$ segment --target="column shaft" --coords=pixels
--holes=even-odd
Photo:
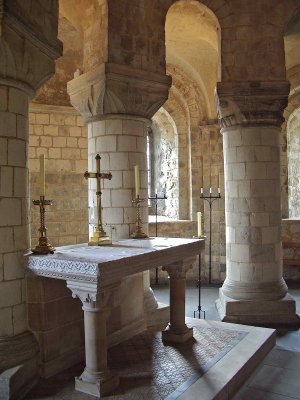
[[[148,204],[147,200],[148,194],[147,186],[148,182],[147,171],[147,137],[146,120],[139,120],[114,118],[98,121],[88,122],[88,154],[89,170],[95,170],[95,157],[98,152],[101,157],[101,170],[112,172],[112,179],[103,181],[102,199],[103,211],[103,220],[104,228],[111,236],[113,240],[124,238],[129,238],[135,227],[136,215],[136,211],[132,201],[135,196],[134,166],[139,164],[140,172],[140,197],[146,200],[141,204],[143,229],[146,233],[148,229]],[[90,179],[89,186],[89,207],[95,206],[95,193],[96,189],[95,182]]]
[[[295,300],[287,294],[287,287],[282,276],[281,215],[280,154],[280,127],[283,121],[282,114],[289,90],[289,85],[286,81],[270,82],[223,82],[218,84],[219,116],[223,138],[225,185],[226,251],[226,278],[220,292],[217,306],[221,319],[225,321],[266,326],[299,325],[299,318],[296,314]]]
[[[170,279],[170,329],[175,332],[181,333],[186,331],[187,327],[185,323],[185,296],[186,282],[185,277],[175,278],[171,276]]]
[[[186,273],[187,267],[191,265],[190,263],[178,262],[163,268],[167,270],[170,278],[170,322],[167,329],[162,332],[162,337],[164,341],[174,343],[182,343],[190,339],[193,335],[193,328],[188,328],[185,322],[185,300],[186,278]]]
[[[94,381],[98,379],[107,369],[107,348],[106,325],[106,317],[105,312],[95,311],[90,311],[84,308],[85,343],[86,366],[85,373],[85,378],[88,380]]]
[[[222,289],[223,294],[237,300],[243,299],[248,300],[260,299],[266,300],[283,298],[288,291],[282,277],[281,226],[280,179],[280,170],[279,127],[261,127],[233,128],[224,130],[223,134],[225,162],[225,179],[226,183],[225,198],[227,245],[226,254],[227,276]]]
[[[38,345],[32,333],[28,331],[27,319],[25,270],[24,265],[24,253],[30,248],[29,227],[29,201],[28,178],[28,108],[29,94],[15,87],[1,85],[0,90],[0,355],[0,398],[7,399],[19,396],[30,389],[37,381],[37,363]],[[12,367],[20,366],[18,372]],[[23,374],[22,379],[18,379],[18,375]]]

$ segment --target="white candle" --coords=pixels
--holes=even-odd
[[[212,188],[210,186],[210,191],[209,191],[211,195],[212,192]]]
[[[197,227],[198,237],[202,237],[202,216],[201,212],[197,212]]]
[[[220,194],[220,187],[218,187],[218,194]]]
[[[136,199],[140,194],[140,177],[139,166],[137,165],[134,166],[135,176],[135,191]]]
[[[201,186],[201,196],[203,196],[203,188]]]
[[[155,195],[157,195],[157,189],[155,189]]]
[[[40,154],[40,174],[39,179],[40,177],[40,196],[44,196],[45,198],[45,158],[43,153],[41,156]]]

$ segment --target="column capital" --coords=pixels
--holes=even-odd
[[[57,38],[58,16],[58,1],[46,2],[35,2],[34,6],[28,10],[28,4],[24,2],[12,2],[8,0],[1,0],[0,5],[0,84],[4,84],[16,87],[27,92],[31,95],[54,73],[55,69],[54,60],[62,55],[62,44]],[[38,17],[42,14],[43,18]]]
[[[100,288],[98,283],[90,283],[78,281],[73,281],[67,280],[67,287],[71,290],[73,298],[79,298],[83,305],[83,310],[92,312],[103,311],[107,310],[112,307],[116,306],[117,303],[119,303],[119,294],[118,292],[119,284],[111,285],[105,288]]]
[[[171,85],[171,77],[164,75],[147,71],[139,70],[127,66],[111,63],[105,63],[79,76],[68,82],[67,89],[70,96],[71,103],[79,112],[87,123],[94,120],[100,120],[111,115],[118,115],[121,119],[123,115],[141,118],[150,119],[160,107],[164,104],[168,97],[169,89]]]
[[[247,82],[235,81],[230,82],[221,82],[217,83],[216,93],[219,123],[222,129],[237,126],[275,125],[280,127],[284,120],[283,115],[284,110],[287,105],[290,86],[289,81],[251,81]]]
[[[192,257],[186,258],[167,265],[164,265],[162,269],[168,272],[168,274],[171,278],[178,279],[185,279],[186,275],[186,272],[193,267],[193,263],[197,260],[195,256]]]

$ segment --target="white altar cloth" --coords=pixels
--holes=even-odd
[[[159,238],[136,239],[120,240],[115,242],[109,246],[89,246],[86,244],[82,244],[60,247],[54,254],[44,255],[29,255],[27,265],[30,271],[37,275],[58,279],[70,280],[78,280],[90,282],[96,282],[100,277],[100,286],[110,284],[130,275],[163,265],[169,264],[199,254],[204,247],[204,240],[175,238]]]

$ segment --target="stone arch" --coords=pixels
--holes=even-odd
[[[173,83],[168,100],[163,107],[168,112],[175,122],[177,135],[176,140],[176,144],[178,159],[178,164],[177,189],[172,194],[178,196],[178,201],[174,202],[179,206],[178,215],[179,219],[191,219],[199,208],[199,191],[198,185],[202,184],[203,180],[203,167],[202,156],[198,153],[201,146],[201,133],[199,127],[201,121],[206,121],[208,112],[206,99],[196,82],[177,66],[167,64],[167,72],[173,75]],[[192,185],[192,180],[198,182],[197,186]]]
[[[173,85],[183,98],[188,110],[188,125],[178,152],[180,161],[179,174],[179,186],[181,181],[184,182],[186,187],[188,182],[191,187],[186,189],[186,196],[189,192],[190,199],[185,208],[185,218],[190,219],[194,219],[196,214],[200,207],[199,200],[199,188],[203,182],[203,169],[202,138],[199,126],[202,121],[206,121],[209,117],[209,104],[205,95],[202,91],[197,82],[184,71],[173,65],[167,65],[167,72],[173,76]],[[189,149],[188,153],[185,150],[184,143]],[[187,179],[183,178],[186,176],[190,178]]]
[[[184,214],[179,210],[182,219],[190,219],[195,217],[195,212],[199,209],[198,186],[203,183],[203,166],[200,146],[201,148],[201,131],[199,127],[201,122],[217,118],[214,95],[216,80],[220,78],[220,50],[220,28],[216,17],[210,9],[202,2],[192,0],[184,1],[180,0],[172,3],[168,9],[168,15],[166,15],[166,43],[167,47],[166,72],[172,76],[173,84],[169,98],[164,107],[169,111],[177,124],[181,119],[173,104],[181,102],[188,111],[184,115],[188,120],[184,128],[178,127],[179,147],[178,151],[179,161],[179,187],[182,180],[188,188],[179,192],[180,199],[179,204],[184,204]],[[192,48],[183,45],[178,51],[170,45],[172,33],[176,40],[185,40],[192,43]],[[193,65],[193,54],[198,53],[200,48],[202,58],[199,66],[199,59]],[[174,32],[174,27],[184,34],[179,37]],[[188,21],[182,22],[182,10]],[[167,21],[171,18],[172,23]],[[198,24],[201,18],[202,23]]]
[[[288,104],[284,112],[284,116],[285,120],[282,126],[282,133],[281,138],[282,144],[281,149],[281,179],[282,201],[282,211],[283,217],[295,217],[297,213],[298,196],[297,185],[292,174],[295,169],[295,161],[297,158],[295,153],[296,143],[296,139],[295,132],[289,131],[295,123],[297,112],[300,106],[300,58],[299,54],[300,38],[300,9],[298,8],[292,15],[285,27],[284,32],[285,57],[286,69],[286,76],[291,85],[290,92],[288,100]],[[290,123],[294,120],[294,124]]]
[[[156,166],[154,174],[154,180],[156,183],[156,187],[159,194],[164,193],[168,194],[165,202],[159,202],[158,207],[158,214],[166,216],[177,220],[179,216],[178,212],[179,208],[178,199],[179,201],[178,186],[176,183],[176,179],[178,175],[178,135],[176,123],[172,117],[166,109],[162,107],[155,115],[152,120],[153,144],[154,151],[152,157]]]
[[[189,213],[190,207],[189,203],[190,195],[190,186],[188,183],[190,180],[190,168],[189,145],[190,119],[190,112],[186,100],[174,84],[170,91],[168,100],[160,110],[156,113],[152,119],[153,140],[156,144],[153,149],[152,159],[155,160],[159,159],[159,154],[165,154],[165,158],[168,158],[168,150],[172,149],[172,157],[176,156],[176,160],[173,160],[174,168],[172,172],[162,171],[162,169],[167,163],[155,165],[154,180],[154,185],[159,189],[163,190],[161,179],[157,179],[160,174],[163,178],[166,174],[170,174],[171,181],[170,185],[170,191],[167,192],[168,199],[165,203],[165,209],[162,205],[159,209],[159,214],[178,219],[189,219]],[[168,135],[168,132],[163,132],[166,126],[165,122],[166,118],[162,119],[162,115],[168,115],[169,121],[172,120],[173,130],[173,136]],[[162,141],[160,145],[155,135],[161,137]],[[177,210],[169,210],[171,206]]]
[[[299,182],[300,168],[300,106],[291,113],[287,123],[287,144],[288,166],[288,194],[289,214],[289,218],[300,218],[300,186]]]
[[[178,165],[177,187],[178,201],[178,219],[190,219],[190,198],[191,194],[190,185],[191,180],[190,161],[190,112],[185,98],[175,85],[170,90],[169,98],[164,107],[172,117],[176,125],[177,131],[176,145],[177,149]]]

